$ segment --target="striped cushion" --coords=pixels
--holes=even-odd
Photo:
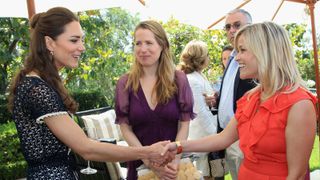
[[[123,138],[120,130],[120,126],[114,123],[115,121],[116,115],[114,110],[112,109],[100,114],[96,114],[83,116],[81,117],[83,120],[85,126],[88,127],[96,127],[97,134],[98,138],[113,138],[117,140],[118,141],[123,140]]]

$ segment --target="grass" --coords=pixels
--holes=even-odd
[[[319,153],[320,155],[319,146],[319,136],[316,136],[316,137],[313,149],[309,163],[310,167],[310,171],[312,171],[316,169],[320,169],[320,162]]]
[[[312,152],[311,157],[309,163],[310,167],[310,171],[317,170],[315,169],[320,169],[320,161],[319,154],[320,156],[319,145],[319,136],[316,136]],[[232,178],[230,174],[230,173],[225,176],[225,180],[232,180]]]

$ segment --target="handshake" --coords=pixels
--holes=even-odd
[[[159,166],[158,167],[167,165],[169,163],[174,159],[176,154],[180,154],[182,151],[182,147],[179,141],[174,142],[166,141],[161,141],[146,147],[147,149],[148,147],[148,158],[150,162],[151,163],[155,166]]]

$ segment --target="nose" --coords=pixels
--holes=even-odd
[[[229,32],[232,33],[236,33],[238,29],[237,27],[236,29],[236,27],[232,25],[230,28]]]
[[[81,42],[79,48],[80,51],[83,52],[86,50],[86,49],[83,42]]]
[[[240,60],[240,55],[238,53],[235,57],[235,60],[238,61]]]
[[[147,47],[148,48],[146,44],[142,44],[140,47],[140,50],[143,52],[147,51]]]

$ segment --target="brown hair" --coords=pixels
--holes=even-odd
[[[157,100],[160,104],[164,104],[168,102],[170,98],[172,98],[177,91],[177,87],[175,83],[175,67],[170,50],[169,42],[166,34],[162,26],[157,22],[153,20],[146,20],[148,21],[143,21],[138,24],[135,29],[134,33],[134,37],[138,29],[145,29],[149,30],[153,33],[156,40],[158,44],[162,47],[162,51],[159,60],[159,65],[157,71],[157,75],[158,79],[153,90],[157,96]],[[129,72],[128,80],[126,86],[126,90],[130,87],[132,88],[134,93],[137,93],[139,85],[139,78],[144,74],[141,64],[136,60],[135,60]]]
[[[77,109],[78,105],[68,93],[58,73],[58,70],[54,63],[53,58],[46,46],[45,36],[48,36],[54,40],[61,34],[65,31],[64,26],[74,21],[79,21],[78,17],[74,13],[67,9],[62,7],[57,7],[49,10],[47,12],[35,14],[30,20],[31,36],[29,54],[26,59],[23,67],[17,74],[11,83],[10,89],[9,100],[9,109],[12,113],[13,107],[14,96],[16,95],[16,90],[17,86],[21,80],[23,78],[32,71],[36,72],[40,77],[59,93],[66,107],[70,112],[74,113]]]

